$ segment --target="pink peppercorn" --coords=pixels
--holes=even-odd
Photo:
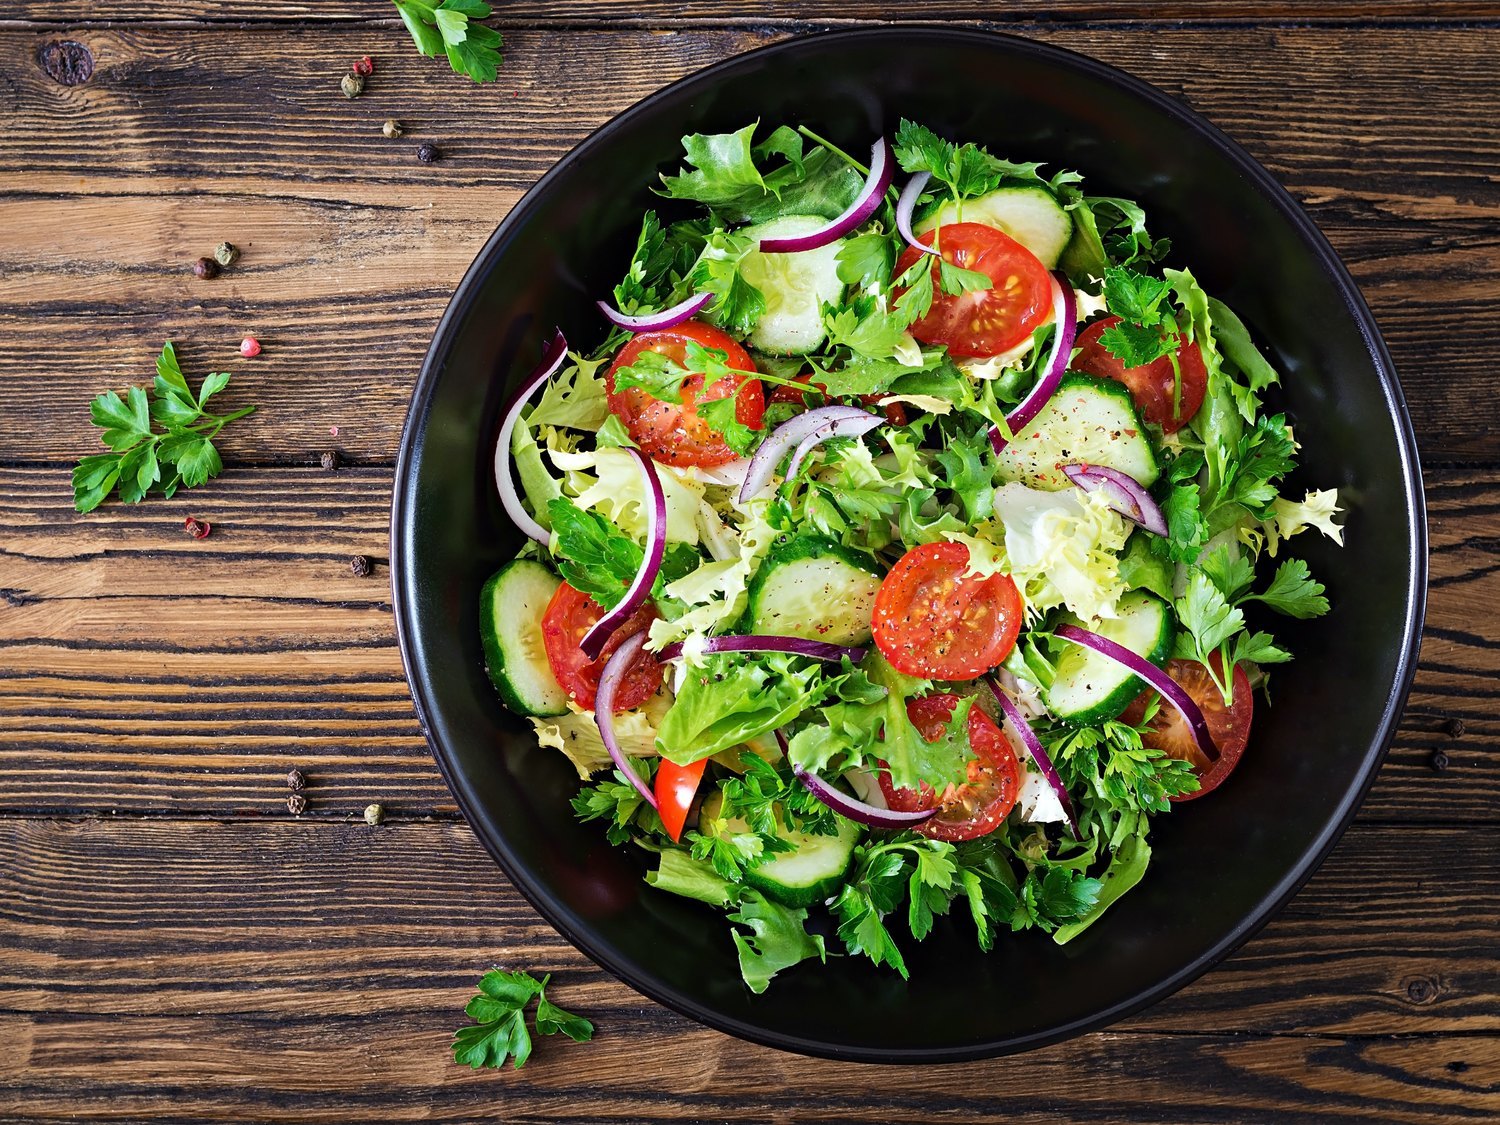
[[[363,77],[368,77],[372,75],[374,70],[374,66],[373,59],[369,56],[364,56],[355,62],[352,66],[353,72]]]
[[[247,358],[252,358],[260,354],[261,350],[261,346],[258,340],[252,336],[247,336],[241,341],[240,350],[241,355]]]

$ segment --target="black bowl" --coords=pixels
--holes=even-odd
[[[397,470],[392,522],[392,569],[399,640],[417,708],[439,766],[477,834],[525,897],[576,947],[641,992],[707,1025],[774,1047],[835,1058],[898,1062],[955,1060],[1015,1052],[1100,1027],[1181,988],[1245,940],[1305,882],[1348,824],[1390,741],[1414,672],[1425,596],[1425,514],[1413,434],[1392,364],[1365,302],[1324,238],[1270,174],[1214,127],[1150,86],[1095,61],[1031,41],[974,31],[892,26],[796,39],[734,58],[660,91],[599,129],[557,164],[508,215],[474,262],[442,319],[413,396]],[[923,944],[908,943],[909,984],[851,957],[789,971],[758,998],[742,986],[726,923],[704,906],[653,891],[640,881],[644,867],[569,812],[578,779],[560,754],[538,748],[527,725],[502,708],[484,673],[475,609],[481,582],[522,543],[495,498],[489,458],[500,407],[554,325],[587,347],[604,332],[593,305],[620,277],[658,169],[676,163],[682,133],[732,130],[751,120],[800,122],[857,151],[904,115],[1007,156],[1079,169],[1093,192],[1135,198],[1206,288],[1232,304],[1274,355],[1303,450],[1302,483],[1337,486],[1350,509],[1343,550],[1310,532],[1295,544],[1328,585],[1335,610],[1317,623],[1278,623],[1297,660],[1274,676],[1274,706],[1259,708],[1252,744],[1230,785],[1155,821],[1153,862],[1145,881],[1080,938],[1062,949],[1036,933],[1002,939],[993,954],[980,954],[963,922],[949,919]]]

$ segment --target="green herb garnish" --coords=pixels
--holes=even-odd
[[[91,421],[103,430],[101,440],[112,452],[83,457],[72,473],[76,508],[80,512],[92,511],[116,489],[122,502],[137,503],[154,487],[166,497],[171,497],[179,487],[192,488],[217,475],[224,467],[212,440],[223,426],[256,410],[252,405],[222,416],[206,411],[208,400],[228,384],[231,375],[222,372],[205,375],[196,398],[182,373],[172,343],[168,341],[157,361],[157,371],[152,390],[131,386],[123,399],[113,390],[97,396],[90,405]]]

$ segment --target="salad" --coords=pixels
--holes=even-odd
[[[504,702],[572,763],[584,783],[572,806],[615,844],[644,850],[652,887],[716,907],[754,992],[797,962],[849,954],[907,975],[903,951],[941,925],[966,927],[985,951],[1005,932],[1037,929],[1061,944],[1074,938],[1147,875],[1150,818],[1223,785],[1244,752],[1267,667],[1292,659],[1261,626],[1274,613],[1309,619],[1329,610],[1323,586],[1284,545],[1310,527],[1342,543],[1334,490],[1281,495],[1298,449],[1289,420],[1261,402],[1278,377],[1233,311],[1204,292],[1189,270],[1159,266],[1168,249],[1131,200],[1085,195],[1079,174],[1006,160],[905,120],[861,161],[802,127],[685,137],[686,166],[662,178],[622,280],[599,306],[602,344],[573,352],[558,333],[504,415],[494,460],[500,498],[529,543],[483,587],[481,621],[488,670]]]

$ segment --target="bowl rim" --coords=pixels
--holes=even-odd
[[[634,990],[697,1022],[742,1039],[789,1052],[835,1060],[900,1064],[970,1061],[1035,1049],[1102,1028],[1160,1001],[1195,980],[1257,934],[1311,878],[1340,839],[1366,795],[1394,737],[1416,672],[1426,608],[1428,557],[1426,510],[1415,432],[1393,362],[1367,303],[1333,246],[1287,190],[1257,160],[1211,121],[1146,81],[1092,57],[1022,36],[977,28],[915,22],[798,35],[720,60],[654,91],[597,127],[546,171],[506,214],[470,265],[440,319],[412,393],[394,472],[390,533],[392,604],[401,661],[420,727],[439,770],[465,818],[489,854],[530,905],[574,947]],[[434,738],[429,717],[433,708],[412,646],[416,598],[403,539],[427,416],[455,334],[472,308],[501,248],[560,174],[668,96],[778,55],[893,37],[978,46],[1029,55],[1120,87],[1203,138],[1229,160],[1292,226],[1329,276],[1363,337],[1396,431],[1411,546],[1403,635],[1394,678],[1376,732],[1355,776],[1319,835],[1290,871],[1217,944],[1144,990],[1089,1016],[1033,1032],[968,1044],[930,1048],[873,1048],[844,1045],[773,1031],[721,1013],[676,990],[642,978],[631,963],[608,953],[556,916],[547,892],[510,854],[497,825],[445,747]]]

